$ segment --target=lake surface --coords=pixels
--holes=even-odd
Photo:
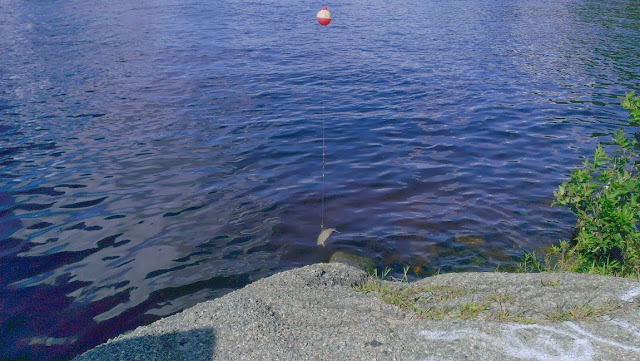
[[[283,270],[327,260],[338,250],[369,257],[398,273],[407,264],[418,277],[441,271],[490,271],[515,267],[523,250],[537,250],[572,234],[574,218],[562,208],[550,207],[553,190],[575,166],[628,117],[617,97],[640,88],[640,3],[631,0],[345,1],[330,3],[271,0],[12,1],[0,0],[0,359],[67,359],[116,335]],[[327,4],[335,19],[326,29],[316,24],[315,13]],[[340,229],[320,248],[315,243],[323,217],[325,226]],[[322,166],[323,122],[326,148],[326,171],[323,183]]]

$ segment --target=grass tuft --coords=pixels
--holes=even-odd
[[[588,320],[609,314],[619,308],[620,308],[620,304],[617,302],[612,302],[605,305],[596,307],[587,303],[577,305],[565,310],[560,310],[547,314],[546,318],[551,321],[571,321]]]
[[[354,290],[367,294],[371,292],[385,302],[402,308],[415,313],[418,317],[432,320],[455,319],[480,319],[527,324],[547,321],[589,320],[608,314],[621,307],[619,303],[613,302],[603,305],[596,305],[592,304],[596,291],[584,303],[567,307],[563,306],[551,312],[523,310],[527,308],[517,304],[517,300],[513,295],[497,292],[490,295],[479,294],[476,289],[443,285],[422,285],[406,282],[406,276],[399,279],[391,277],[390,282],[381,277],[388,277],[389,271],[379,272],[374,272],[364,281],[355,285]],[[541,281],[543,287],[554,287],[560,285],[557,280]]]

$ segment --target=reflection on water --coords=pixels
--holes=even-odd
[[[573,220],[561,209],[549,207],[553,189],[605,133],[624,123],[617,96],[639,87],[640,11],[637,3],[625,1],[486,2],[474,1],[335,4],[331,26],[321,29],[313,18],[318,9],[279,0],[206,2],[144,1],[134,4],[119,0],[108,2],[0,2],[0,285],[1,358],[65,359],[121,332],[223,294],[274,272],[329,259],[333,252],[342,251],[373,258],[379,266],[410,267],[420,277],[436,271],[491,270],[513,267],[523,249],[533,249],[570,236]],[[327,140],[325,226],[339,229],[322,248],[314,244],[320,229],[322,117],[324,108]]]

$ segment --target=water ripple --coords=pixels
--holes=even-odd
[[[619,96],[640,86],[640,10],[625,1],[447,1],[383,3],[379,1],[334,4],[332,26],[319,28],[308,5],[280,0],[246,1],[116,2],[0,2],[0,165],[0,290],[3,306],[2,358],[67,358],[117,334],[279,271],[328,259],[336,249],[371,257],[380,267],[408,265],[421,276],[435,271],[486,270],[514,266],[523,248],[544,247],[556,239],[570,237],[574,220],[562,209],[550,207],[553,189],[611,130],[624,125],[625,111],[619,107]],[[320,225],[324,188],[324,223],[340,230],[321,250],[314,244]],[[324,123],[326,175],[321,174]],[[64,341],[46,346],[47,336]]]

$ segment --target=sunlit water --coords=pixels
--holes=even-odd
[[[553,1],[343,1],[323,4],[282,0],[0,1],[0,358],[66,359],[122,332],[285,269],[328,260],[333,252],[344,251],[373,258],[379,267],[409,265],[420,277],[435,271],[488,271],[513,267],[524,249],[538,249],[572,234],[573,219],[564,209],[550,207],[553,190],[572,168],[627,117],[617,97],[640,86],[640,4],[636,1],[557,0]],[[324,226],[340,229],[320,248],[315,241],[320,230],[323,186],[325,191]],[[315,12],[327,4],[335,17],[326,29],[315,23]],[[322,185],[322,122],[326,124],[326,174]]]

